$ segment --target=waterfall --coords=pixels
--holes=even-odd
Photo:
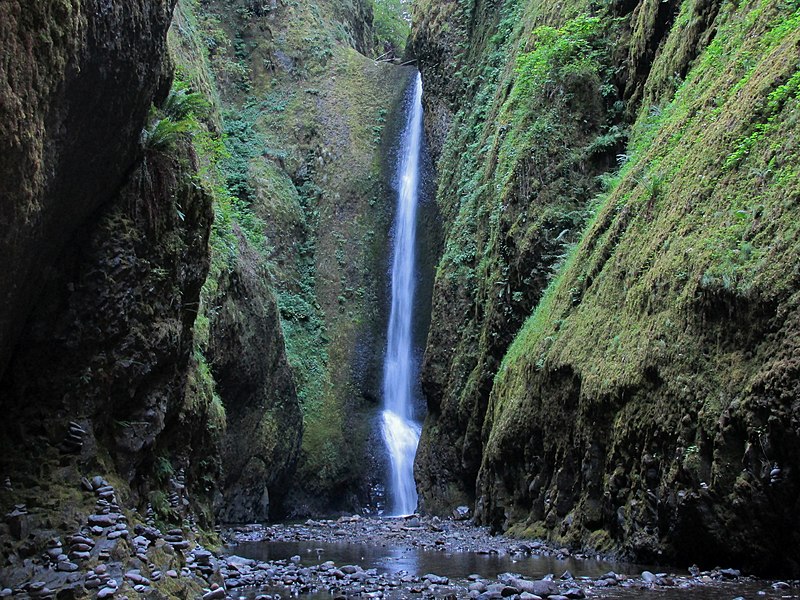
[[[410,514],[416,510],[417,495],[413,472],[413,465],[421,430],[413,417],[413,383],[416,374],[413,355],[412,324],[415,284],[415,253],[416,219],[420,155],[422,140],[422,86],[421,77],[418,73],[413,88],[412,101],[402,137],[398,170],[398,191],[391,275],[391,305],[383,384],[384,410],[382,416],[382,432],[390,457],[391,476],[388,488],[392,515]]]

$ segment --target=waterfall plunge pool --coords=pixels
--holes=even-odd
[[[657,573],[660,568],[597,559],[559,558],[555,556],[520,556],[469,551],[439,551],[402,544],[344,543],[314,541],[264,541],[239,544],[232,550],[236,555],[269,564],[286,564],[297,573],[313,570],[331,560],[339,569],[347,565],[356,565],[370,575],[362,589],[340,589],[335,582],[328,587],[313,586],[309,589],[278,585],[240,590],[239,598],[254,599],[265,593],[275,598],[288,596],[315,600],[353,597],[394,599],[405,598],[435,598],[444,599],[479,597],[474,593],[470,596],[469,586],[477,576],[489,586],[508,579],[510,573],[533,581],[550,576],[563,588],[573,585],[576,590],[581,589],[587,598],[682,600],[786,599],[799,597],[797,587],[783,588],[768,581],[747,579],[731,581],[706,577],[693,578],[683,571],[676,574],[674,583],[668,586],[654,585],[642,578],[652,571]],[[400,584],[405,579],[424,580],[428,572],[450,579],[449,584],[428,586],[421,589],[413,584]],[[593,587],[594,582],[609,572],[630,578],[628,582],[615,587]],[[370,588],[368,583],[375,580],[395,582]],[[574,581],[563,582],[559,579],[565,572],[574,577]],[[521,596],[509,595],[512,600]]]
[[[381,518],[352,516],[331,520],[309,520],[304,523],[243,526],[228,531],[223,535],[232,543],[222,568],[229,586],[229,597],[257,599],[293,596],[301,598],[439,598],[448,600],[481,596],[480,600],[501,596],[516,600],[532,599],[506,587],[544,586],[547,591],[536,594],[542,598],[558,594],[573,598],[634,598],[712,600],[799,598],[800,582],[773,582],[742,577],[733,568],[691,573],[662,567],[649,567],[567,552],[540,542],[529,542],[500,535],[493,535],[485,528],[463,521],[442,520],[432,517]],[[501,587],[506,595],[491,595]],[[484,594],[476,593],[475,586],[483,586]]]

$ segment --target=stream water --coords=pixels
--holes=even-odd
[[[691,580],[686,572],[671,571],[677,582],[670,587],[653,586],[641,581],[642,574],[647,569],[658,572],[659,568],[595,559],[558,558],[554,556],[519,556],[492,553],[439,551],[416,547],[410,544],[344,543],[317,541],[263,541],[238,544],[235,548],[236,555],[264,562],[282,561],[302,568],[313,568],[330,560],[337,565],[355,565],[395,579],[406,573],[422,577],[426,572],[449,578],[456,587],[428,594],[427,598],[435,598],[466,597],[467,578],[501,579],[510,573],[534,580],[552,576],[557,580],[568,573],[578,587],[583,585],[588,597],[628,599],[643,598],[654,600],[728,600],[745,599],[784,600],[798,598],[798,587],[780,588],[768,581],[744,579],[733,581],[716,580],[705,583],[684,583]],[[600,578],[611,572],[630,577],[636,584],[611,588],[586,588],[586,582]],[[399,589],[381,596],[387,598],[418,598],[423,596]],[[331,593],[320,591],[299,594],[303,599],[331,599]],[[257,591],[249,591],[239,597],[256,598]],[[287,592],[285,588],[275,587],[268,590],[273,593]]]
[[[396,516],[414,512],[417,502],[417,495],[413,472],[413,465],[421,430],[413,415],[414,400],[412,383],[416,377],[413,353],[412,323],[415,285],[415,261],[416,221],[419,181],[419,168],[422,139],[422,87],[421,78],[418,73],[412,88],[411,101],[403,134],[397,175],[398,183],[397,207],[395,220],[391,282],[391,305],[383,379],[384,409],[382,415],[382,433],[390,458],[390,479],[388,489],[390,512]]]
[[[559,559],[553,556],[536,556],[516,557],[506,554],[467,552],[447,552],[418,548],[412,545],[390,545],[295,541],[245,543],[235,547],[238,555],[263,561],[275,561],[299,555],[301,564],[306,566],[317,565],[327,561],[334,561],[337,565],[356,564],[365,569],[375,568],[382,573],[395,573],[401,571],[417,574],[432,573],[454,579],[465,578],[472,573],[487,578],[494,578],[501,573],[512,572],[531,578],[541,578],[549,574],[560,575],[567,571],[578,577],[597,577],[610,571],[630,575],[638,575],[643,569],[634,565],[590,559],[578,560],[571,558]]]

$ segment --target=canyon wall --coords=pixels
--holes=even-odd
[[[438,269],[423,380],[429,410],[416,467],[423,508],[441,514],[461,503],[472,503],[478,521],[525,536],[544,536],[571,545],[620,551],[637,560],[738,564],[759,572],[798,572],[797,538],[798,303],[797,169],[798,7],[779,2],[626,2],[599,6],[588,3],[476,2],[417,2],[411,50],[418,57],[427,93],[427,127],[438,151],[438,203],[444,219],[445,247]]]

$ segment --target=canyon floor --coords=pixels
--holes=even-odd
[[[259,598],[295,596],[313,598],[504,598],[565,600],[591,597],[626,598],[651,593],[653,598],[704,598],[713,599],[798,597],[800,582],[759,580],[742,575],[738,570],[723,567],[703,572],[693,565],[681,570],[628,564],[612,557],[575,553],[537,541],[520,540],[492,533],[467,521],[413,516],[397,518],[342,517],[336,520],[309,520],[301,524],[254,525],[226,530],[227,554],[220,565],[231,597]]]

